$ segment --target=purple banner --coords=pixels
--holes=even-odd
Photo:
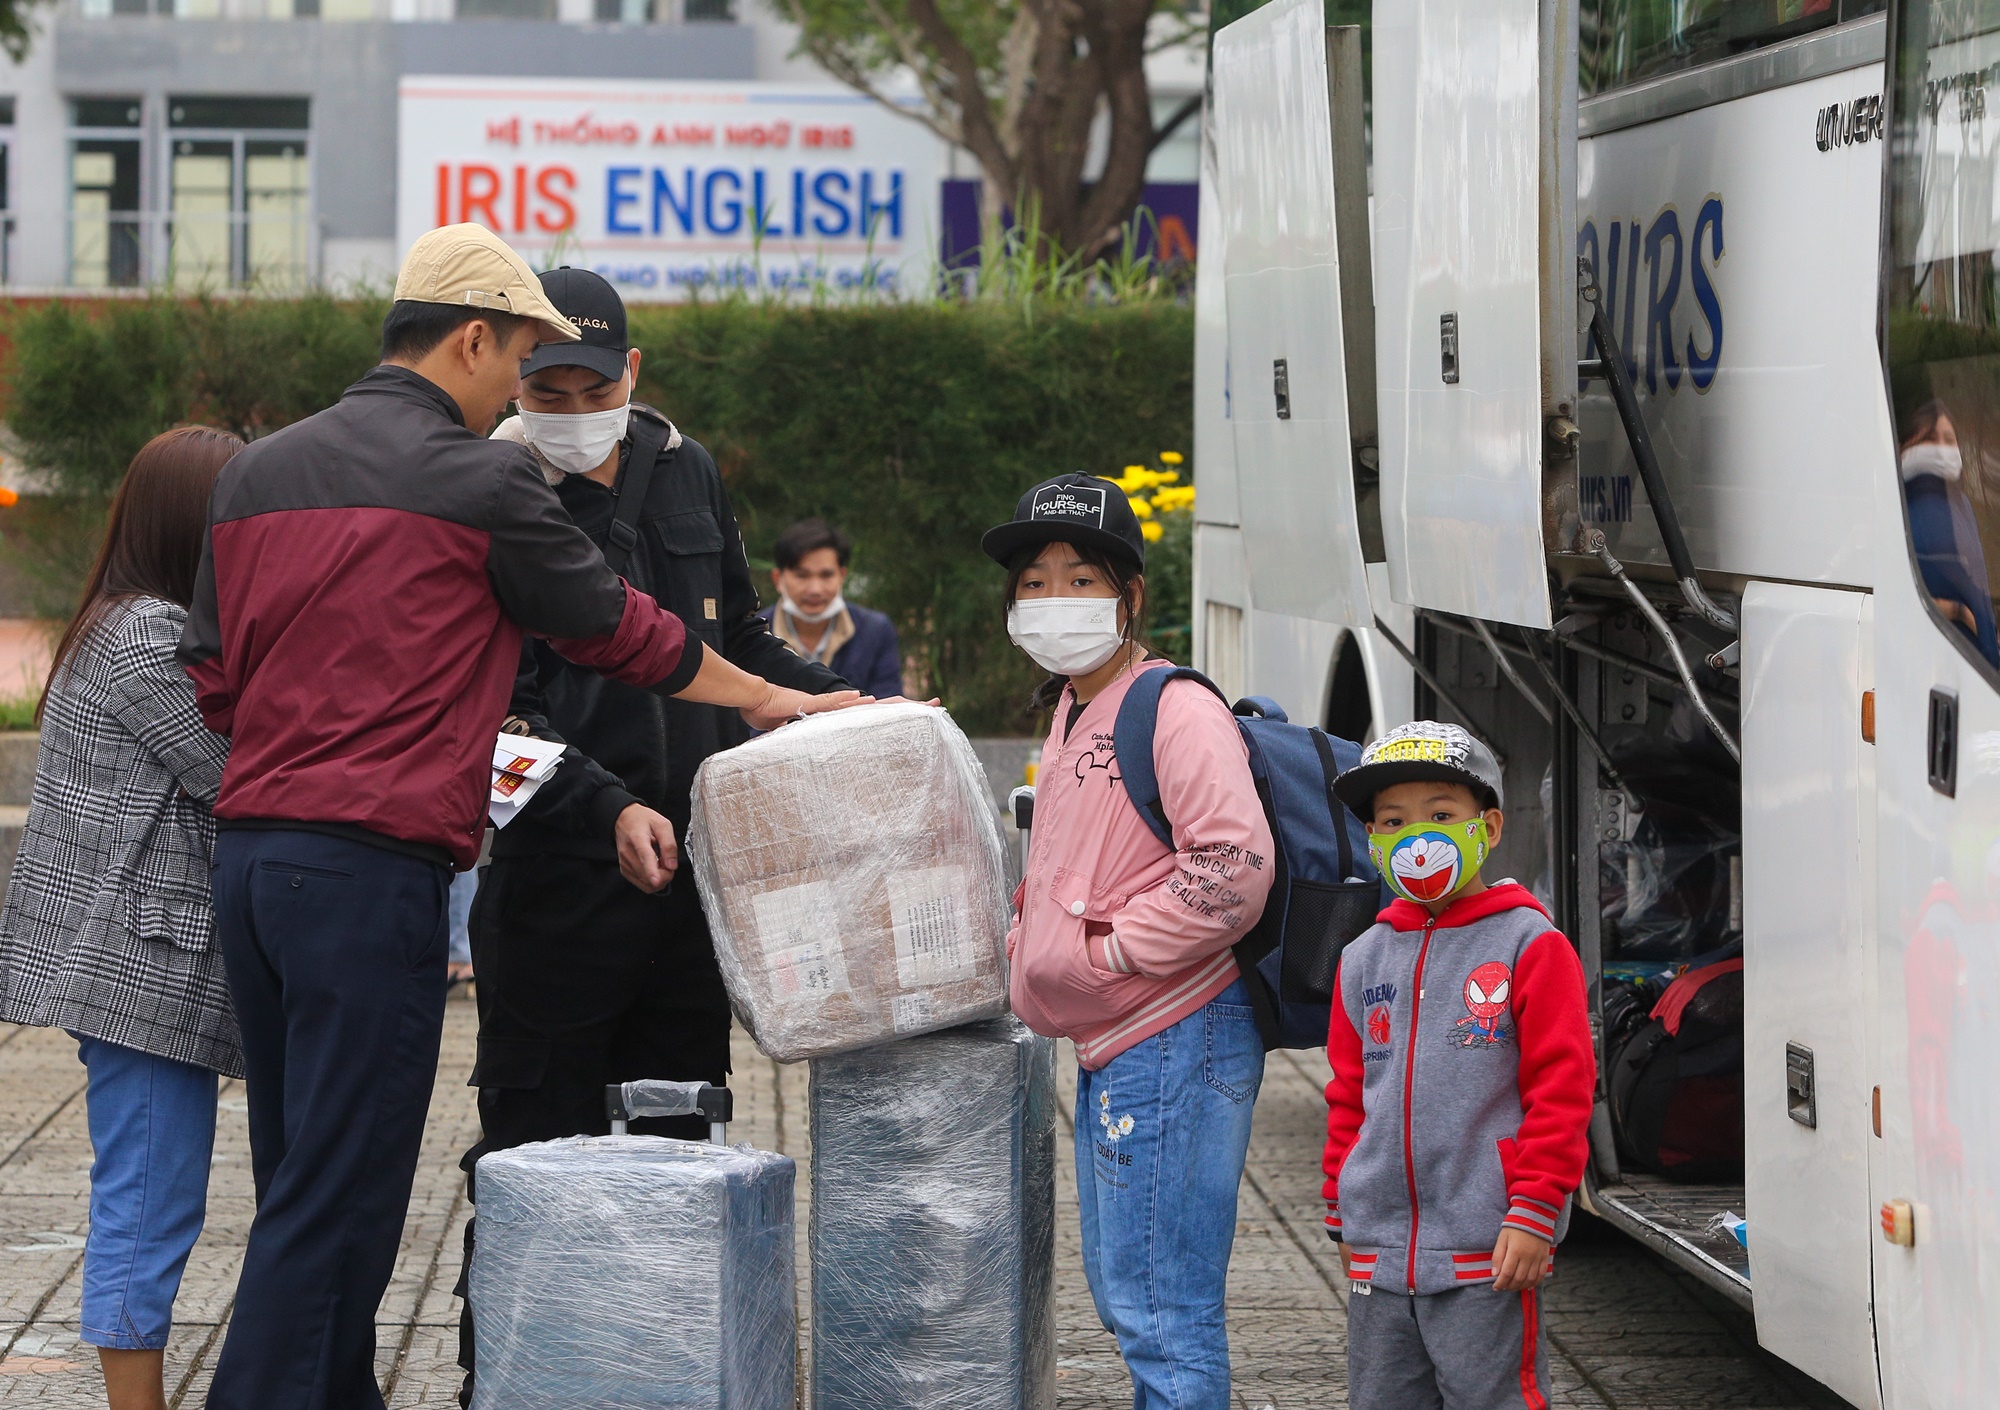
[[[1198,240],[1198,184],[1190,182],[1146,183],[1140,201],[1135,254],[1167,261],[1196,259]],[[947,268],[977,267],[980,247],[979,211],[981,182],[975,179],[948,179],[943,182],[941,258]]]

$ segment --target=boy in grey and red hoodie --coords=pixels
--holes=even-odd
[[[1549,1392],[1537,1289],[1549,1271],[1584,1169],[1596,1071],[1577,954],[1529,891],[1509,880],[1487,886],[1478,873],[1503,829],[1501,772],[1490,750],[1457,726],[1418,720],[1375,741],[1335,790],[1369,827],[1371,856],[1399,898],[1342,954],[1329,1030],[1329,1136],[1324,1157],[1327,1227],[1351,1281],[1348,1328],[1350,1399],[1365,1410],[1546,1410]]]

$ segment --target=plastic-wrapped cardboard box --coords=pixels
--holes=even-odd
[[[813,1061],[810,1095],[812,1162],[812,1403],[816,1410],[1051,1410],[1054,1405],[1053,1218],[1056,1146],[1054,1044],[1008,1018]]]
[[[871,705],[802,720],[706,760],[695,781],[688,851],[735,1012],[765,1053],[784,1062],[836,1052],[998,1015],[1006,1010],[1007,871],[1000,822],[980,764],[968,741],[942,710],[916,705]]]
[[[477,1164],[478,1234],[470,1275],[477,1365],[473,1410],[791,1410],[795,1396],[794,1162],[786,1155],[654,1137],[573,1137],[490,1153]]]

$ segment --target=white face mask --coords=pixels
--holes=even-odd
[[[1109,661],[1124,641],[1118,618],[1120,602],[1115,598],[1044,598],[1018,601],[1009,609],[1007,622],[1010,639],[1043,668],[1056,675],[1072,676],[1091,673]]]
[[[837,594],[825,608],[816,613],[807,612],[798,606],[788,595],[781,592],[781,609],[795,621],[808,624],[819,624],[833,619],[846,609],[843,595]]]
[[[1924,475],[1939,476],[1949,483],[1958,481],[1962,473],[1962,456],[1957,446],[1932,442],[1911,446],[1902,453],[1900,464],[1902,477],[1906,482]]]
[[[529,443],[548,461],[566,474],[584,474],[605,463],[626,434],[630,411],[629,400],[626,405],[606,411],[573,415],[537,413],[522,408],[519,413]]]

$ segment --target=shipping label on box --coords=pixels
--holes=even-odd
[[[911,989],[973,978],[977,973],[977,949],[970,929],[966,899],[969,881],[965,868],[957,864],[888,873],[885,879],[890,908],[899,984]]]
[[[851,990],[838,928],[837,912],[831,887],[822,880],[760,893],[752,899],[753,912],[768,960],[772,993],[782,1004],[813,1003]]]

